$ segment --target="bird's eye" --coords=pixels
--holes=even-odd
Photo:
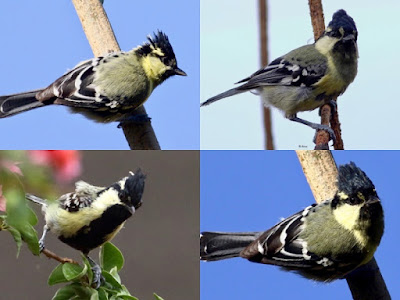
[[[355,205],[358,201],[356,197],[351,197],[349,200],[350,204],[354,205],[354,203]]]

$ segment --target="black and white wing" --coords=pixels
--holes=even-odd
[[[290,57],[291,52],[283,57],[277,58],[264,68],[256,72],[250,76],[236,83],[245,83],[237,88],[239,90],[250,90],[265,86],[277,85],[294,86],[306,86],[308,87],[319,81],[326,73],[327,67],[327,63],[325,58],[320,56],[318,60],[310,58],[307,62],[294,57]],[[302,46],[305,47],[310,47],[309,51],[317,51],[312,48],[313,45]]]
[[[125,52],[118,52],[114,53],[111,53],[105,56],[91,59],[80,63],[74,68],[59,78],[41,92],[36,95],[36,98],[41,102],[47,102],[61,104],[73,107],[88,108],[101,108],[107,106],[109,106],[112,101],[98,91],[93,83],[96,76],[96,68],[101,65],[126,54]]]
[[[326,58],[315,49],[314,45],[306,45],[272,61],[270,64],[256,72],[250,76],[236,83],[238,84],[243,83],[242,85],[236,87],[210,98],[201,104],[201,106],[208,105],[221,99],[267,86],[284,86],[305,87],[309,87],[317,82],[326,74],[327,68],[327,63]],[[301,51],[309,52],[305,59],[300,59],[291,54],[300,50]]]
[[[89,195],[80,195],[76,193],[68,193],[63,195],[58,199],[59,205],[61,208],[69,212],[77,212],[81,210],[82,208],[90,206],[96,198],[93,197]]]
[[[329,265],[330,261],[325,258],[320,257],[308,251],[306,241],[299,238],[299,235],[304,226],[304,219],[312,208],[316,206],[316,203],[295,214],[285,219],[270,229],[265,232],[241,252],[240,256],[254,262],[277,265],[279,266],[291,268],[309,268],[317,266]]]

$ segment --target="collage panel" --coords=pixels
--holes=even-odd
[[[298,247],[308,241],[308,249],[323,247],[320,251],[332,254],[337,243],[346,254],[338,260],[343,261],[362,258],[361,252],[352,257],[350,249],[346,248],[347,242],[352,248],[351,237],[355,230],[347,230],[337,224],[331,214],[335,214],[344,226],[353,222],[350,215],[346,214],[352,211],[338,210],[330,211],[330,205],[326,206],[329,210],[322,209],[324,217],[317,218],[321,213],[310,212],[312,220],[306,227],[309,233],[301,236],[306,240],[297,245],[287,240],[296,237],[294,230],[300,223],[284,223],[285,227],[275,232],[274,239],[269,237],[266,249],[259,244],[250,245],[259,235],[281,221],[315,203],[314,197],[295,151],[201,151],[201,168],[200,229],[202,234],[200,242],[200,255],[203,260],[200,264],[201,279],[201,299],[268,299],[272,298],[287,299],[321,299],[321,294],[326,299],[352,299],[346,280],[338,280],[328,283],[319,281],[330,271],[328,267],[321,272],[320,266],[314,273],[310,271],[306,276],[314,276],[312,281],[293,272],[295,261],[300,257],[300,262],[306,263],[315,259],[311,253],[309,260],[303,258],[304,252],[295,252]],[[353,177],[344,171],[345,179],[341,186],[345,192],[337,194],[344,196],[354,187],[367,197],[370,181],[374,185],[383,210],[384,220],[384,234],[374,255],[392,299],[398,298],[399,293],[396,283],[398,279],[397,263],[392,260],[391,251],[399,246],[399,238],[396,232],[400,225],[397,216],[399,205],[397,200],[397,168],[400,164],[400,153],[396,151],[334,151],[333,158],[339,168],[339,174],[344,165],[349,168],[352,161],[361,171]],[[353,299],[375,299],[377,286],[370,287],[365,285],[362,287],[370,293],[369,297]],[[285,261],[291,272],[285,272],[277,266],[269,265],[267,257],[271,259],[269,263],[279,264]],[[362,171],[370,180],[367,190],[363,190],[365,183],[360,180]],[[287,247],[275,253],[275,262],[272,258],[282,240],[287,241]],[[379,231],[375,236],[381,237],[379,230],[383,228],[378,221],[373,228]],[[357,276],[364,273],[369,274],[365,269],[358,269],[352,275]],[[235,235],[221,234],[226,232],[240,233]],[[258,263],[264,256],[266,264]],[[299,256],[290,256],[290,253],[297,253]],[[301,216],[296,220],[303,222]]]
[[[35,257],[32,252],[38,251],[37,240],[28,234],[41,236],[44,220],[39,204],[24,201],[24,192],[34,195],[34,199],[47,199],[46,222],[50,229],[46,236],[45,248],[60,257],[74,259],[82,268],[84,259],[80,253],[94,247],[100,237],[109,237],[110,229],[118,225],[129,210],[133,214],[110,242],[123,254],[123,263],[118,252],[110,244],[104,245],[100,259],[98,247],[89,252],[89,257],[102,267],[101,287],[97,289],[99,299],[199,299],[199,274],[198,249],[199,215],[199,152],[193,151],[38,151],[0,151],[0,172],[2,191],[0,199],[1,245],[0,250],[2,275],[0,299],[50,299],[63,287],[65,294],[58,293],[58,299],[95,299],[96,289],[88,287],[89,270],[76,274],[77,265],[60,265],[56,260],[47,258],[47,252]],[[22,218],[30,207],[39,221],[26,224],[34,217]],[[17,252],[16,231],[21,232],[23,241],[17,258]],[[106,191],[96,189],[80,182],[75,188],[74,182],[81,180],[96,186],[104,186]],[[52,202],[64,194],[76,191],[57,202]],[[7,217],[4,211],[4,200],[7,201]],[[131,209],[121,208],[129,201]],[[125,294],[126,298],[115,298],[116,296]],[[67,290],[72,293],[68,298]]]
[[[276,74],[261,73],[264,77],[256,77],[246,86],[247,78],[268,64],[261,62],[260,4],[266,1],[222,1],[203,0],[201,4],[201,42],[200,46],[201,68],[201,78],[200,102],[202,103],[219,94],[235,88],[234,95],[230,92],[227,97],[200,108],[201,149],[214,150],[265,150],[265,134],[262,101],[268,101],[271,108],[271,124],[274,149],[281,150],[291,149],[308,150],[314,149],[314,130],[302,124],[288,120],[284,113],[294,113],[281,107],[293,104],[294,90],[270,89],[269,84],[273,86],[285,75],[282,85],[299,78],[282,64],[283,69]],[[397,126],[397,112],[400,106],[397,98],[396,68],[385,68],[379,62],[381,58],[396,65],[399,46],[398,39],[394,38],[390,30],[381,30],[377,28],[398,28],[397,14],[400,9],[400,3],[391,1],[380,3],[379,7],[374,6],[372,1],[313,1],[316,6],[322,2],[325,26],[329,25],[335,13],[343,8],[353,20],[357,28],[358,72],[354,80],[337,100],[337,109],[341,126],[341,134],[344,144],[344,149],[359,150],[400,150],[400,145],[398,139],[390,139],[382,132],[391,133]],[[317,60],[318,55],[314,52],[290,52],[304,45],[313,46],[314,40],[309,4],[301,1],[267,1],[266,34],[267,38],[268,62],[279,63],[285,54],[288,61],[293,60],[310,71],[320,72],[326,63],[304,64],[308,59]],[[312,122],[320,123],[321,119],[318,114],[318,106],[311,111],[297,112],[297,117]],[[347,73],[350,68],[347,62],[342,68],[336,64],[337,69]],[[313,91],[300,90],[299,97]],[[325,87],[332,90],[336,84],[332,82]],[[262,100],[259,94],[269,94]],[[256,87],[265,84],[260,90]],[[312,84],[315,77],[310,79]]]
[[[6,1],[0,13],[0,31],[5,45],[0,51],[0,55],[7,58],[2,61],[0,100],[0,131],[11,133],[0,143],[1,149],[52,149],[125,150],[130,149],[123,131],[118,126],[122,121],[131,122],[138,127],[148,125],[149,118],[161,149],[176,150],[199,150],[199,144],[199,50],[199,2],[178,0],[171,3],[159,0],[148,2],[132,2],[104,1],[104,9],[108,17],[108,21],[99,20],[99,7],[93,8],[99,1],[58,1],[44,0],[37,3],[27,0],[17,2]],[[75,70],[70,79],[58,83],[56,92],[51,87],[46,94],[36,90],[47,87],[67,72],[72,72],[76,65],[95,56],[104,56],[119,45],[122,51],[134,51],[138,57],[130,55],[111,56],[93,62],[94,69],[87,68]],[[147,116],[137,108],[139,117],[118,119],[110,123],[127,106],[129,112],[146,100],[147,94],[154,89],[145,105]],[[84,25],[85,33],[73,2],[86,22],[91,19],[90,10],[95,14],[92,23]],[[28,91],[35,92],[8,99],[4,96]],[[112,28],[111,33],[105,31],[109,21]],[[159,85],[160,72],[162,79],[170,78]],[[90,29],[98,31],[90,36]],[[152,51],[152,44],[148,37],[156,44]],[[143,46],[142,51],[137,50],[137,46]],[[53,91],[60,98],[52,97]],[[110,42],[113,38],[117,38],[115,43]],[[175,72],[176,65],[180,71]],[[88,111],[97,113],[89,115]],[[76,86],[82,87],[75,91]],[[90,11],[83,11],[82,7]]]
[[[40,1],[5,1],[0,12],[0,30],[3,40],[0,80],[0,129],[3,135],[0,145],[0,299],[113,300],[322,299],[400,299],[398,286],[399,206],[397,199],[397,170],[400,166],[400,144],[395,135],[400,105],[397,99],[397,54],[400,47],[396,33],[400,2],[344,1],[254,1],[236,0],[166,1],[156,0],[149,2],[100,0]]]

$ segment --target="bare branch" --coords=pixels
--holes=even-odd
[[[107,16],[99,0],[72,0],[90,45],[95,56],[100,56],[110,52],[120,51],[120,49]],[[126,121],[121,127],[123,128],[125,136],[131,149],[134,150],[160,150],[160,146],[150,121],[142,124],[132,123],[128,124]],[[136,109],[134,113],[140,115],[147,115],[145,108],[142,105],[140,108]]]
[[[261,64],[262,68],[268,64],[268,33],[267,29],[268,27],[268,7],[266,1],[268,0],[259,0],[259,20],[260,40],[260,44]],[[265,146],[267,150],[274,150],[274,145],[273,141],[272,128],[271,112],[269,108],[263,105],[264,126],[265,138]]]
[[[53,252],[45,248],[44,248],[41,253],[45,255],[47,257],[51,259],[53,259],[63,264],[66,263],[70,263],[79,265],[79,263],[70,258],[64,258],[57,255]]]

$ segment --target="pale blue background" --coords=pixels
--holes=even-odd
[[[136,1],[106,0],[104,5],[116,36],[122,50],[128,51],[145,41],[147,35],[159,29],[168,34],[178,60],[179,67],[187,73],[188,77],[176,76],[168,80],[156,89],[145,105],[160,143],[162,149],[199,149],[199,2],[179,0],[167,1]],[[79,62],[94,57],[71,1],[67,0],[44,0],[38,1],[20,0],[18,1],[2,1],[0,13],[0,34],[2,42],[1,50],[0,95],[9,94],[45,87]],[[0,119],[0,130],[2,134],[0,149],[129,149],[122,130],[116,128],[118,123],[104,124],[96,124],[80,115],[70,114],[67,108],[60,106],[52,106],[35,110],[6,119]]]
[[[273,226],[283,217],[287,217],[294,213],[315,202],[296,155],[294,151],[201,151],[201,184],[200,227],[201,231],[263,231]],[[231,300],[254,299],[352,299],[345,280],[336,281],[330,284],[316,283],[291,273],[285,272],[274,266],[252,263],[240,258],[216,262],[200,262],[201,278],[201,300],[227,299]],[[400,299],[399,276],[400,258],[396,254],[400,238],[398,232],[400,225],[399,183],[400,153],[396,151],[352,151],[340,152],[336,151],[333,155],[338,166],[353,161],[373,180],[385,211],[385,232],[380,246],[374,255],[393,299]]]
[[[400,149],[400,140],[397,136],[400,105],[398,89],[398,77],[400,44],[398,37],[400,2],[396,0],[375,1],[369,0],[337,0],[323,2],[326,26],[331,19],[334,12],[343,7],[355,20],[359,33],[358,43],[360,56],[359,61],[359,73],[355,80],[338,100],[339,112],[345,149]],[[234,83],[248,76],[260,68],[258,22],[258,1],[238,0],[201,0],[201,101],[233,87]],[[233,96],[201,109],[201,149],[263,149],[264,144],[260,98],[249,93]],[[309,12],[308,1],[289,1],[269,0],[269,39],[270,61],[300,46],[314,42]],[[273,109],[273,127],[276,149],[313,149],[313,130],[303,125],[286,120],[278,110]],[[299,117],[316,122],[320,122],[317,109],[313,112],[299,113]]]

